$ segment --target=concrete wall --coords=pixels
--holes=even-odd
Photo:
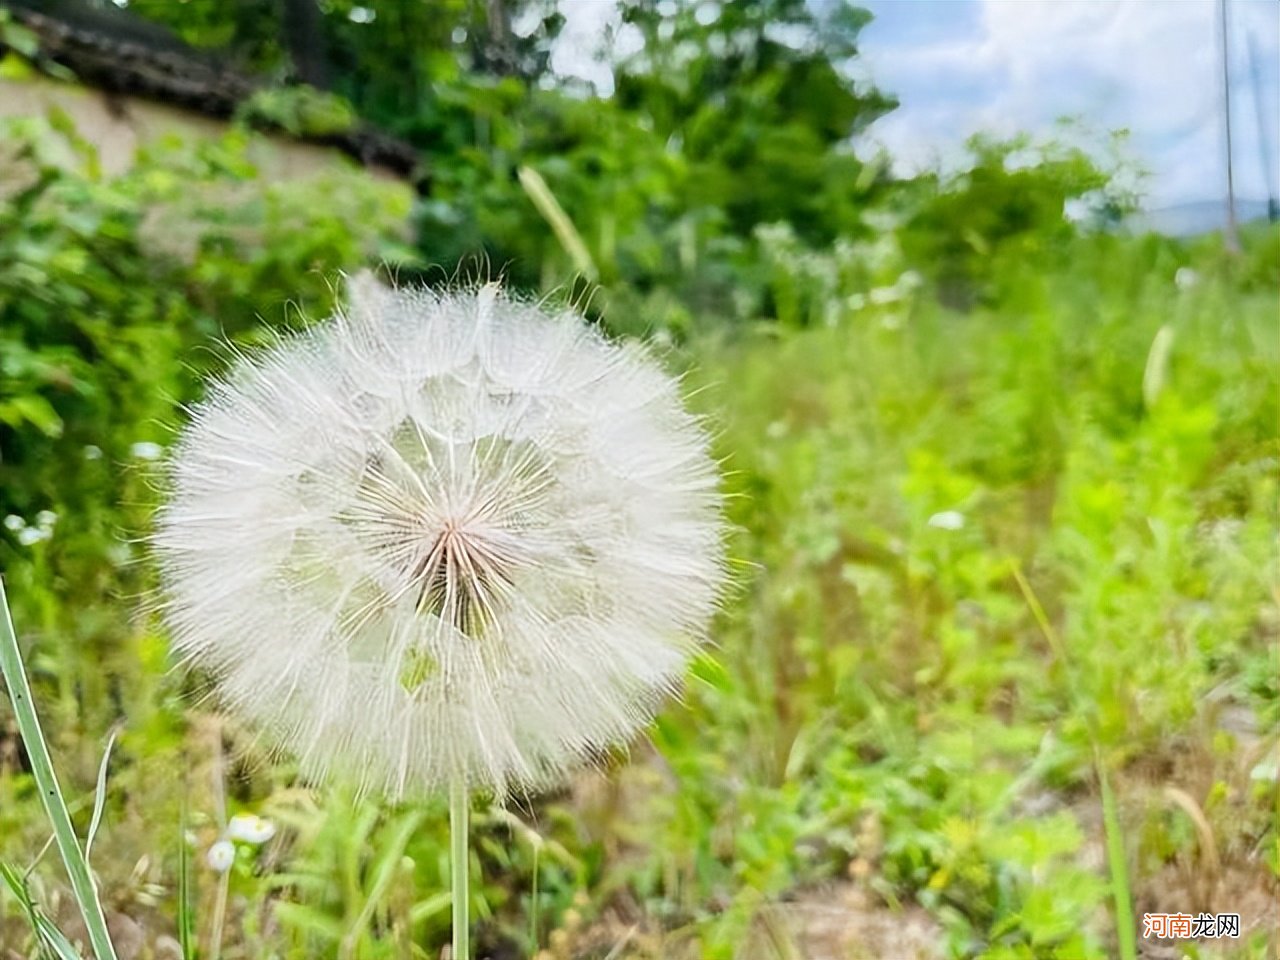
[[[79,133],[97,148],[102,169],[108,175],[122,172],[132,164],[138,147],[163,136],[176,135],[185,139],[215,139],[227,132],[228,123],[159,103],[107,93],[35,75],[20,80],[0,79],[0,117],[29,117],[45,115],[51,107],[59,108],[72,118]],[[335,165],[355,163],[338,150],[310,144],[280,136],[254,136],[248,156],[266,179],[274,181],[299,180],[332,169]],[[381,179],[399,179],[391,170],[369,166],[368,173]]]

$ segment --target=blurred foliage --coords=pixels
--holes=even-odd
[[[1060,138],[1037,142],[1024,134],[1005,140],[979,133],[967,143],[969,158],[953,176],[927,175],[916,181],[914,201],[905,224],[903,243],[905,257],[928,273],[946,302],[964,309],[983,299],[991,303],[1000,299],[999,283],[1008,264],[1050,265],[1082,225],[1095,229],[1119,227],[1125,216],[1137,209],[1136,189],[1141,173],[1124,151],[1125,136],[1122,131],[1091,153],[1086,147],[1089,131],[1064,122]]]
[[[256,126],[283,131],[294,136],[321,137],[351,130],[358,123],[358,118],[348,102],[341,98],[318,91],[308,85],[285,88],[269,88],[259,91],[242,104],[237,113],[237,120]]]
[[[1252,763],[1275,745],[1274,691],[1250,680],[1277,667],[1275,458],[1280,372],[1273,292],[1242,293],[1240,283],[1253,269],[1202,245],[1195,285],[1173,283],[1189,252],[1171,241],[1101,236],[1073,242],[1067,267],[1005,271],[1001,304],[960,314],[940,310],[923,292],[863,301],[828,330],[761,335],[715,351],[719,364],[703,370],[723,414],[746,556],[762,565],[745,599],[727,612],[717,684],[693,686],[698,749],[688,749],[688,781],[713,792],[695,801],[721,824],[750,823],[760,793],[734,784],[774,784],[762,796],[790,798],[784,820],[801,834],[751,859],[738,850],[724,875],[753,861],[781,891],[793,875],[846,864],[891,901],[910,895],[931,906],[948,931],[949,955],[1103,957],[1113,951],[1093,921],[1105,901],[1106,873],[1086,868],[1088,844],[1100,844],[1095,759],[1121,772],[1128,812],[1128,855],[1140,862],[1139,911],[1170,900],[1153,878],[1185,856],[1219,881],[1219,869],[1135,826],[1145,817],[1168,822],[1162,784],[1178,784],[1206,805],[1213,835],[1274,890],[1274,852],[1257,859],[1244,850],[1275,850],[1274,782]],[[1221,727],[1223,714],[1243,707],[1260,725],[1239,741]],[[696,771],[706,754],[736,758],[720,779]],[[1165,365],[1161,390],[1143,400],[1153,361]],[[1035,622],[1030,597],[1046,609],[1059,646]],[[1173,352],[1160,357],[1151,347],[1164,328],[1173,330]],[[1023,571],[1033,593],[1025,595],[1013,571]],[[684,834],[669,850],[697,849]]]
[[[1187,242],[1115,231],[1140,182],[1119,138],[1094,142],[1077,126],[1046,140],[976,138],[958,169],[894,181],[886,158],[859,160],[848,141],[893,102],[847,76],[866,15],[849,5],[788,1],[623,4],[609,99],[548,74],[549,47],[562,23],[552,3],[319,3],[331,89],[277,84],[246,105],[241,120],[305,132],[362,117],[421,148],[429,176],[412,210],[404,189],[340,165],[305,180],[270,182],[253,162],[255,136],[238,125],[216,142],[151,144],[128,172],[111,178],[63,115],[6,123],[0,148],[0,561],[61,771],[77,796],[91,789],[104,730],[126,723],[110,768],[107,820],[93,857],[112,913],[139,921],[151,947],[175,932],[178,843],[195,853],[197,938],[225,958],[431,956],[448,934],[446,816],[434,805],[394,807],[297,785],[292,767],[210,712],[192,681],[170,674],[165,640],[145,613],[149,577],[138,544],[154,502],[152,469],[199,384],[237,349],[329,311],[340,271],[376,264],[405,280],[490,270],[527,289],[578,297],[616,334],[645,336],[686,374],[726,461],[739,583],[717,626],[718,649],[692,666],[685,703],[665,712],[648,743],[556,796],[475,810],[472,899],[481,951],[495,956],[724,958],[907,948],[869,941],[885,913],[943,957],[1102,959],[1116,950],[1097,776],[1104,770],[1116,792],[1135,910],[1239,909],[1245,924],[1275,898],[1280,856],[1274,813],[1280,716],[1276,569],[1279,230],[1254,228],[1237,258],[1214,235]],[[295,77],[276,2],[225,5],[132,0],[129,8],[282,83]],[[46,839],[33,786],[0,712],[0,859],[25,866]],[[219,876],[203,860],[238,811],[267,816],[278,830],[266,844],[236,840],[233,868]],[[805,904],[839,911],[849,890],[863,898],[838,946],[802,926]],[[19,904],[0,893],[0,944],[25,943]],[[1268,931],[1251,928],[1221,956],[1266,957]],[[57,874],[44,865],[30,876],[36,901],[56,904]]]

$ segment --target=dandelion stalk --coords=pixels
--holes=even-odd
[[[450,786],[451,883],[452,903],[452,960],[470,960],[469,938],[469,883],[468,879],[469,857],[469,796],[465,782],[461,777],[456,776]]]
[[[8,606],[2,579],[0,580],[0,669],[10,694],[18,727],[42,801],[53,828],[54,838],[70,878],[74,895],[81,912],[96,960],[115,960],[116,955],[109,936],[105,918],[85,855],[81,848],[60,790],[54,769],[34,706]]]

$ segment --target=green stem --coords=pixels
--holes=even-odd
[[[210,945],[212,960],[220,960],[230,882],[230,870],[229,868],[220,875],[217,889],[213,915],[211,924]]]
[[[452,960],[470,960],[469,935],[469,892],[468,879],[469,851],[468,836],[469,796],[465,780],[461,775],[455,775],[450,790],[451,878],[452,908]]]
[[[8,688],[19,730],[41,798],[53,828],[54,838],[69,875],[73,891],[81,912],[96,960],[117,960],[108,932],[105,919],[87,861],[81,848],[64,801],[35,709],[8,607],[2,579],[0,581],[0,671]]]
[[[1104,834],[1115,912],[1116,931],[1120,956],[1124,960],[1136,960],[1137,954],[1136,933],[1124,842],[1114,795],[1111,789],[1104,760],[1095,740],[1094,750],[1096,771],[1099,778],[1104,822]]]

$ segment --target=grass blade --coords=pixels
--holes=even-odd
[[[49,950],[57,960],[82,960],[81,956],[51,920],[41,912],[36,914],[36,920],[38,933],[42,946]]]
[[[519,182],[535,206],[551,227],[562,247],[569,255],[577,269],[590,280],[595,281],[599,279],[599,272],[580,234],[542,176],[535,170],[527,166],[520,166],[517,172]]]
[[[91,848],[98,829],[100,825],[106,798],[106,781],[109,761],[114,744],[121,726],[117,724],[111,728],[97,775],[94,806],[85,844],[85,859],[88,863],[91,858]]]
[[[344,935],[340,949],[340,957],[346,958],[354,956],[361,937],[373,918],[397,870],[409,842],[426,815],[422,810],[412,810],[402,819],[389,844],[371,869],[372,882],[364,904],[359,914]]]
[[[44,914],[31,897],[24,878],[19,876],[13,868],[6,864],[0,862],[0,875],[20,903],[36,936],[41,957],[52,957],[56,960],[82,960],[79,954],[63,934]]]
[[[1116,930],[1121,960],[1137,960],[1136,933],[1124,846],[1115,800],[1100,753],[1095,753],[1095,763],[1099,780],[1102,804],[1107,857],[1114,903]]]
[[[26,676],[3,585],[0,578],[0,671],[7,686],[21,737],[47,814],[51,822],[56,842],[70,879],[74,895],[85,923],[95,960],[117,960],[108,932],[104,913],[84,854],[74,830],[41,729]]]

